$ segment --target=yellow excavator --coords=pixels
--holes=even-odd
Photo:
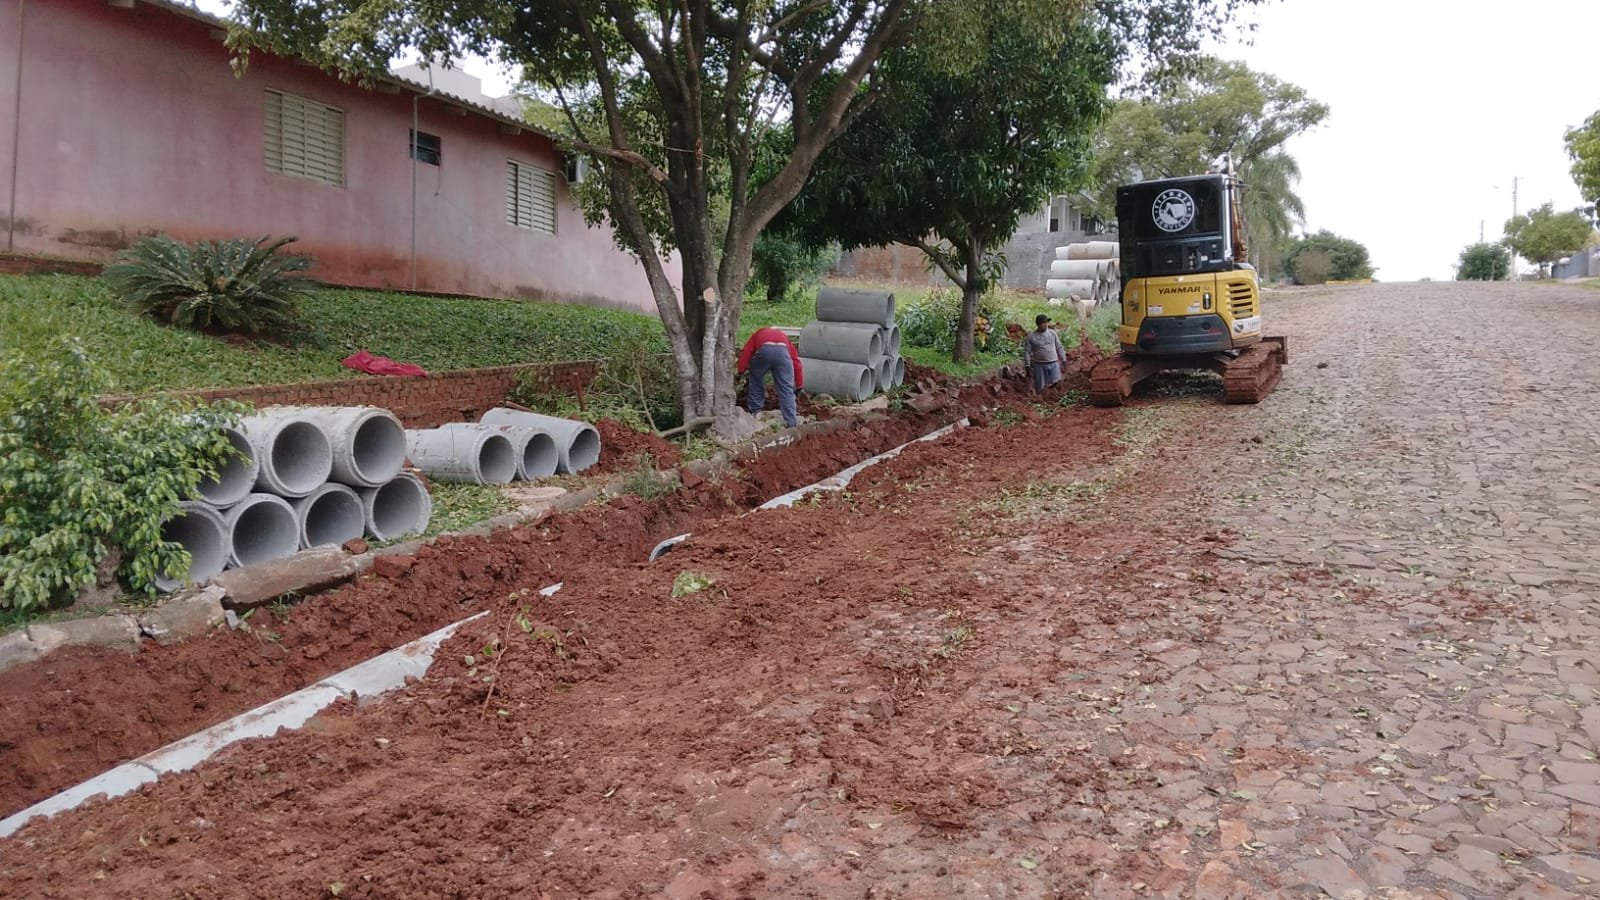
[[[1120,351],[1091,370],[1091,401],[1100,406],[1119,406],[1139,383],[1159,372],[1174,370],[1208,370],[1221,374],[1227,403],[1258,403],[1277,385],[1287,358],[1287,337],[1263,336],[1259,282],[1254,268],[1248,263],[1241,208],[1243,185],[1225,164],[1221,173],[1147,181],[1118,187],[1116,198],[1122,272]]]

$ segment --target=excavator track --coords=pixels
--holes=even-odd
[[[1286,345],[1283,341],[1266,340],[1251,346],[1223,365],[1221,372],[1224,382],[1225,402],[1231,404],[1257,404],[1272,391],[1281,379],[1283,365],[1286,360]]]
[[[1100,362],[1090,372],[1090,400],[1097,407],[1113,407],[1120,406],[1125,398],[1130,395],[1136,380],[1132,377],[1136,361],[1119,353]]]

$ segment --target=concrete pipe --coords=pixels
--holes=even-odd
[[[903,357],[896,356],[894,360],[894,371],[891,382],[891,387],[899,387],[904,383],[906,375],[906,363]]]
[[[851,290],[827,286],[819,290],[816,303],[816,316],[818,320],[829,322],[855,322],[890,327],[895,324],[895,299],[892,293],[883,291]]]
[[[1107,275],[1108,261],[1102,260],[1056,260],[1051,263],[1050,270],[1050,277],[1056,279],[1083,280],[1103,280]]]
[[[295,511],[285,499],[273,494],[258,492],[250,494],[227,511],[225,519],[230,544],[229,563],[234,566],[243,566],[285,557],[295,553],[300,547],[298,520]]]
[[[161,526],[161,539],[166,542],[177,543],[191,555],[191,562],[186,576],[181,579],[158,573],[154,580],[155,587],[162,592],[171,592],[190,584],[199,584],[222,572],[228,564],[230,551],[227,526],[221,513],[204,502],[185,501],[180,504],[180,511]]]
[[[259,472],[255,489],[287,497],[305,496],[328,480],[332,470],[333,454],[327,435],[298,408],[280,407],[245,418],[241,423],[241,429],[249,440],[259,466]]]
[[[404,467],[407,449],[404,429],[398,419],[385,408],[368,407],[309,407],[302,410],[305,417],[322,429],[328,437],[333,455],[330,480],[353,487],[374,487],[391,481]]]
[[[293,499],[290,504],[296,513],[299,545],[302,549],[330,544],[338,546],[365,533],[366,519],[362,500],[351,487],[330,481],[305,497]]]
[[[859,364],[874,368],[882,360],[886,351],[882,338],[883,327],[866,323],[813,321],[802,329],[799,340],[798,351],[804,357]]]
[[[218,508],[225,508],[236,503],[249,493],[255,485],[259,476],[259,467],[254,450],[248,438],[242,430],[226,426],[223,431],[234,451],[221,463],[216,477],[202,479],[197,490],[200,499]]]
[[[805,380],[804,390],[810,395],[826,394],[848,402],[861,402],[873,393],[876,380],[876,370],[865,365],[802,357]]]
[[[1096,281],[1083,279],[1051,279],[1046,280],[1046,297],[1053,299],[1073,298],[1078,299],[1092,299],[1095,295],[1095,289]]]
[[[483,484],[510,483],[517,475],[517,462],[514,448],[509,438],[491,426],[464,423],[454,423],[427,430],[406,430],[408,456],[417,468],[436,480],[444,482]]]
[[[883,392],[890,388],[895,367],[894,358],[885,356],[874,369],[874,392]]]
[[[430,495],[420,479],[410,473],[404,472],[386,484],[375,488],[357,490],[363,509],[366,533],[375,539],[386,541],[426,531],[431,518],[432,503]]]
[[[517,461],[518,473],[517,477],[523,480],[531,480],[555,474],[560,466],[560,449],[552,436],[542,429],[529,426],[497,425],[491,426],[504,434],[512,442]]]
[[[895,357],[899,356],[902,343],[901,330],[898,324],[880,331],[880,338],[883,346],[883,350],[886,356]]]
[[[513,425],[537,428],[546,432],[552,437],[559,451],[558,472],[569,474],[583,471],[598,463],[601,451],[601,439],[598,431],[586,422],[503,408],[493,408],[480,417],[482,423],[488,425]]]
[[[1073,260],[1100,259],[1110,259],[1117,258],[1119,254],[1119,243],[1112,241],[1092,241],[1084,243],[1077,243],[1068,245],[1066,259]]]

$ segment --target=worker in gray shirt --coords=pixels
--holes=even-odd
[[[1066,353],[1057,331],[1048,327],[1049,317],[1040,313],[1036,318],[1036,329],[1028,334],[1022,343],[1023,362],[1031,374],[1033,387],[1036,393],[1060,381],[1063,365],[1066,361]]]

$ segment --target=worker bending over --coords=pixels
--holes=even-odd
[[[765,381],[767,374],[771,373],[777,392],[779,406],[786,426],[795,427],[798,423],[795,391],[803,386],[803,369],[798,352],[785,333],[776,328],[766,327],[757,330],[743,346],[738,361],[738,372],[750,372],[745,408],[752,414],[760,412],[765,406]]]

